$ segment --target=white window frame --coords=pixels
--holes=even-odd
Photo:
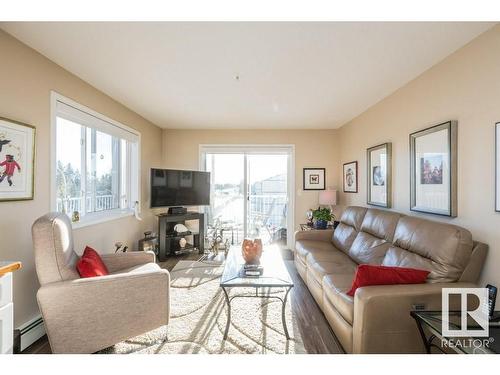
[[[247,155],[270,154],[288,155],[287,176],[288,203],[287,224],[287,246],[291,247],[294,242],[295,222],[295,144],[199,144],[199,168],[202,172],[206,170],[206,153],[217,153],[228,154],[235,153],[239,154],[244,153],[244,169],[244,175],[247,176]],[[247,229],[246,217],[247,213],[247,207],[245,203],[244,216],[245,214],[244,227],[245,233]],[[244,197],[248,195],[247,187],[245,184],[244,189]],[[206,219],[204,224],[207,225]]]
[[[119,208],[117,209],[88,213],[81,217],[80,221],[72,224],[74,230],[76,229],[134,215],[136,205],[138,212],[140,212],[141,192],[141,133],[136,130],[114,120],[109,118],[54,91],[51,91],[51,141],[50,154],[51,166],[50,171],[51,175],[50,188],[50,209],[57,212],[57,186],[56,182],[57,166],[57,155],[56,151],[57,145],[57,103],[60,102],[83,112],[109,124],[123,131],[127,131],[137,138],[137,148],[135,152],[136,157],[132,157],[131,146],[129,142],[127,151],[127,164],[131,175],[127,180],[128,194],[129,200],[127,208],[123,209]]]

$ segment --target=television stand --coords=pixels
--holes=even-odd
[[[194,212],[186,212],[182,214],[175,214],[167,213],[157,215],[159,222],[159,229],[158,233],[159,239],[159,246],[158,257],[159,261],[165,261],[169,256],[173,256],[196,251],[203,255],[204,251],[204,241],[205,237],[204,232],[205,228],[204,217],[204,213]],[[180,224],[185,224],[185,221],[198,220],[199,224],[199,230],[197,234],[190,231],[182,233],[175,232],[174,229],[175,225]],[[179,243],[181,238],[185,238],[187,242],[185,247],[181,247]]]

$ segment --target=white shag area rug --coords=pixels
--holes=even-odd
[[[284,334],[281,317],[281,301],[276,299],[248,298],[236,298],[231,301],[231,323],[227,340],[222,340],[227,318],[227,306],[219,282],[224,267],[219,263],[192,261],[179,261],[171,273],[170,301],[171,305],[169,324],[106,349],[100,353],[132,353],[165,354],[202,353],[214,354],[245,353],[270,353],[285,354],[306,353],[299,332],[292,314],[291,303],[294,293],[290,293],[286,308],[287,327],[291,338],[287,340]],[[245,290],[241,288],[234,288],[230,294],[255,293],[255,289]],[[273,293],[284,293],[273,288]]]

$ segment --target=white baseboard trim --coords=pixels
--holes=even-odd
[[[42,318],[40,315],[31,320],[17,328],[20,332],[20,350],[23,351],[39,339],[46,333],[44,323]]]

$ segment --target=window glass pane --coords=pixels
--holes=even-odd
[[[95,189],[94,184],[95,179],[93,177],[95,169],[95,153],[93,145],[95,145],[95,130],[90,128],[86,128],[86,139],[85,152],[86,158],[85,162],[86,166],[86,180],[85,184],[86,188],[85,190],[86,202],[85,208],[87,212],[93,212],[93,209],[95,201],[93,198]]]
[[[128,188],[127,183],[128,185],[128,179],[126,178],[127,174],[128,164],[127,141],[122,139],[120,142],[121,169],[120,170],[121,179],[120,184],[120,208],[127,208],[128,206],[127,196]]]
[[[61,118],[57,118],[56,127],[56,138],[57,142],[56,157],[56,177],[57,211],[70,214],[74,211],[82,212],[82,181],[81,177],[82,155],[82,126],[73,122]]]
[[[288,155],[260,154],[262,155],[247,155],[247,172],[249,189],[248,194],[247,235],[251,238],[261,238],[264,243],[272,243],[286,239],[287,221],[287,179]]]
[[[244,194],[244,154],[219,154],[207,153],[206,158],[206,171],[211,172],[211,191],[210,204],[207,214],[208,232],[209,236],[214,237],[220,235],[231,244],[239,243],[243,240],[244,230],[244,207],[245,203]]]
[[[120,196],[120,143],[119,139],[110,135],[91,129],[87,129],[87,208],[87,213],[107,210],[119,208]]]

